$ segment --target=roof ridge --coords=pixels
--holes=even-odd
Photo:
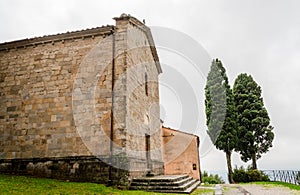
[[[175,131],[186,134],[198,137],[200,136],[190,133],[189,133],[179,130],[168,127],[162,126],[162,128],[163,128]]]
[[[27,38],[8,42],[0,43],[0,50],[5,50],[13,48],[17,48],[35,45],[40,44],[65,40],[72,39],[80,38],[91,37],[98,35],[104,35],[111,34],[115,26],[113,25],[108,25],[104,26],[98,27],[88,28],[80,30],[71,31],[67,31],[67,32],[48,35],[39,36],[31,38]]]

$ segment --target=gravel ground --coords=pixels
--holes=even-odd
[[[300,195],[300,193],[299,191],[291,190],[288,188],[284,187],[280,187],[268,185],[260,185],[250,184],[246,184],[244,185],[223,185],[223,188],[227,188],[228,189],[224,191],[224,195]]]

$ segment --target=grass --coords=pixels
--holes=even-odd
[[[48,179],[37,178],[33,178],[22,176],[0,175],[0,194],[121,194],[119,190],[112,188],[107,188],[105,185],[89,183],[77,183],[60,181]],[[139,194],[137,191],[135,194]]]
[[[215,187],[216,185],[216,184],[202,183],[201,186],[206,187]]]
[[[267,187],[271,185],[272,186],[287,187],[292,190],[295,190],[300,191],[300,186],[298,185],[287,183],[283,182],[279,182],[275,181],[277,182],[273,181],[275,182],[251,182],[254,184],[263,185]]]
[[[209,194],[214,193],[214,190],[210,189],[199,189],[195,190],[192,194],[193,195],[205,194]],[[174,195],[173,193],[172,195]]]
[[[80,194],[89,195],[99,194],[108,195],[145,195],[143,194],[150,195],[167,195],[165,194],[157,193],[140,191],[122,190],[112,187],[107,187],[103,184],[87,183],[74,182],[60,181],[52,179],[36,178],[28,177],[24,176],[6,175],[0,175],[0,194],[20,194],[24,195],[28,194],[32,195],[37,194],[61,194],[59,195],[75,194],[82,195]],[[196,189],[192,194],[194,195],[203,194],[211,192],[211,190],[203,189]]]

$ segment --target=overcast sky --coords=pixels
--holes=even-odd
[[[145,18],[147,26],[155,26],[166,27],[184,33],[202,46],[211,58],[219,58],[225,66],[231,85],[238,74],[245,72],[251,74],[257,83],[262,87],[264,102],[271,118],[271,122],[274,127],[275,137],[273,148],[258,161],[258,168],[263,169],[294,169],[299,170],[300,160],[300,149],[299,145],[300,133],[300,76],[300,66],[299,62],[300,56],[300,2],[296,0],[264,0],[209,0],[181,1],[177,0],[171,1],[164,0],[156,1],[130,1],[124,0],[120,1],[78,0],[0,0],[0,43],[19,39],[83,29],[114,23],[113,17],[119,16],[123,13],[128,13],[141,20]],[[175,60],[174,54],[158,48],[160,58],[164,72],[161,76],[162,80],[166,78],[166,71],[172,67],[180,73],[181,71],[184,78],[190,79],[193,91],[198,87],[195,97],[200,100],[196,103],[199,108],[199,124],[196,130],[186,127],[185,131],[194,132],[200,136],[202,144],[206,142],[204,108],[204,89],[205,79],[196,75],[189,78],[185,74],[194,74],[192,69],[187,73],[178,67],[187,62],[181,59]],[[180,105],[185,104],[186,97],[177,97],[175,92],[168,91],[166,86],[161,85],[161,91],[162,116],[167,127],[180,128]],[[207,146],[201,144],[201,169],[206,170],[226,170],[225,154],[212,148],[209,152]],[[233,164],[242,164],[238,155],[234,153]],[[173,109],[178,110],[175,115]]]

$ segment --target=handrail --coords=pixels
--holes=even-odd
[[[262,170],[263,173],[269,176],[269,179],[272,181],[279,181],[293,184],[298,185],[300,185],[300,171],[292,170]]]

